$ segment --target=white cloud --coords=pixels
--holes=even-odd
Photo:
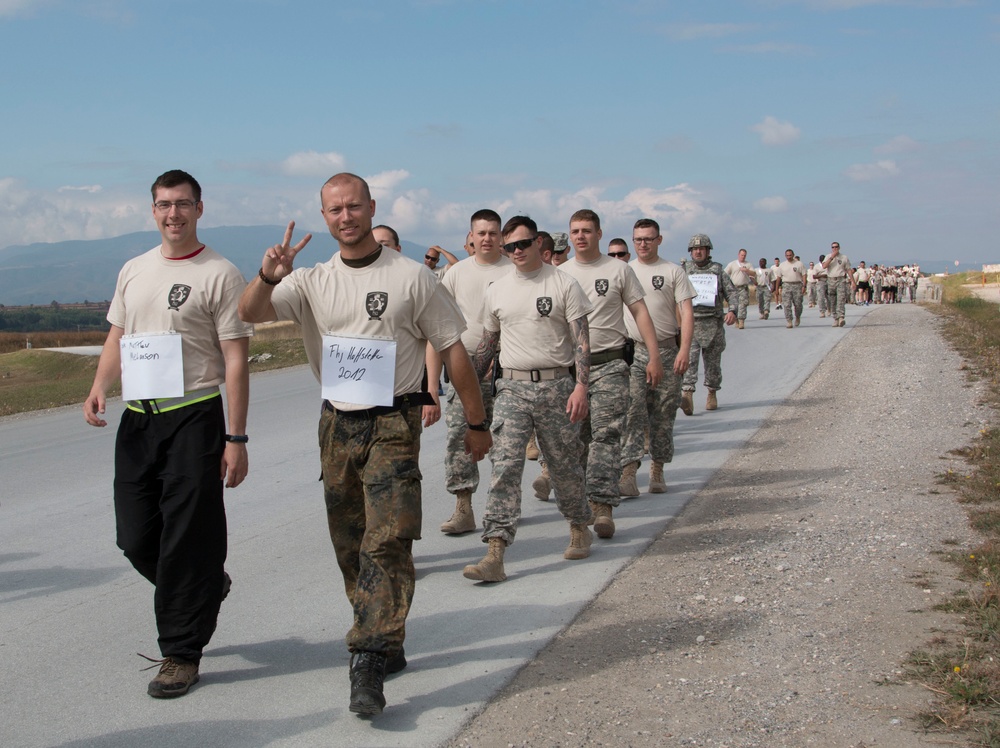
[[[855,164],[847,168],[844,173],[848,178],[854,181],[870,181],[895,176],[899,174],[899,169],[895,162],[891,160],[881,160],[871,164]]]
[[[32,10],[43,5],[50,4],[42,0],[0,0],[0,16],[13,16],[27,10]]]
[[[771,213],[776,213],[788,211],[788,202],[783,196],[772,196],[759,199],[753,203],[753,207],[760,212]]]
[[[58,188],[57,192],[70,192],[74,191],[87,192],[91,194],[101,192],[103,188],[99,185],[90,185],[72,186],[69,185]]]
[[[321,153],[316,151],[304,151],[290,154],[281,164],[280,170],[285,174],[291,176],[328,177],[344,170],[345,160],[341,154],[334,152]]]
[[[801,133],[799,128],[789,122],[782,122],[772,116],[766,116],[763,121],[749,128],[760,135],[762,144],[770,146],[789,144],[799,139]]]
[[[895,153],[909,152],[920,149],[920,144],[912,138],[906,135],[900,135],[893,138],[887,142],[874,148],[873,151],[876,155],[887,155]]]
[[[378,173],[368,177],[366,179],[373,196],[376,200],[383,198],[390,193],[401,183],[411,176],[406,170],[398,169]]]

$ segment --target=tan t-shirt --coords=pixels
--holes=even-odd
[[[161,245],[127,262],[120,272],[107,318],[112,325],[123,329],[125,335],[164,332],[181,333],[185,393],[223,384],[225,380],[225,364],[219,341],[252,336],[253,326],[239,319],[237,312],[238,301],[246,285],[245,279],[231,262],[206,246],[191,259],[169,260],[161,255]]]
[[[614,258],[603,255],[593,262],[584,263],[576,256],[558,268],[576,279],[594,308],[588,317],[591,353],[598,353],[623,347],[625,341],[626,331],[624,305],[633,304],[644,297],[645,293],[634,272],[628,265]]]
[[[424,372],[425,342],[429,341],[438,352],[459,341],[466,325],[452,296],[442,288],[428,268],[392,250],[383,249],[375,262],[365,268],[351,268],[344,264],[338,251],[328,262],[295,270],[275,287],[271,301],[279,319],[291,319],[302,325],[304,346],[314,375],[321,381],[322,335],[329,332],[338,335],[394,339],[397,344],[394,386],[394,395],[401,395],[420,391]],[[349,403],[333,402],[339,410],[357,410],[368,406]]]
[[[487,291],[484,321],[485,329],[500,333],[500,362],[502,367],[515,370],[543,369],[572,366],[575,362],[574,347],[569,323],[586,316],[592,311],[592,306],[583,290],[573,277],[550,265],[544,265],[538,270],[525,275],[515,270],[493,283]]]
[[[741,263],[737,260],[734,260],[725,267],[725,271],[729,276],[735,286],[739,287],[749,285],[750,281],[749,276],[743,271],[746,270],[752,275],[754,274],[752,266],[746,262]]]
[[[629,264],[646,293],[645,302],[650,314],[659,342],[674,337],[679,330],[676,307],[682,301],[695,298],[697,294],[686,273],[679,265],[659,257],[653,264],[645,264],[638,260],[632,260]],[[638,341],[642,340],[632,315],[627,313],[625,320],[627,331],[630,338]]]
[[[827,272],[829,279],[835,279],[846,278],[850,272],[851,266],[850,260],[844,254],[839,254],[831,259],[828,255],[827,260],[831,260],[827,268]]]
[[[806,269],[800,260],[783,260],[778,267],[778,274],[783,284],[802,284],[806,274]]]
[[[484,302],[487,288],[502,276],[512,272],[513,264],[508,258],[501,255],[496,263],[489,265],[479,264],[473,255],[456,263],[440,281],[442,286],[451,293],[463,314],[468,328],[462,334],[462,341],[469,355],[474,354],[482,338],[483,326]]]

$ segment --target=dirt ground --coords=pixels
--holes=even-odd
[[[614,579],[608,588],[447,745],[452,746],[840,746],[848,747],[966,745],[963,735],[924,732],[918,719],[935,695],[908,676],[904,661],[939,631],[958,629],[958,619],[933,609],[955,588],[954,569],[938,556],[974,542],[963,511],[935,476],[962,464],[947,451],[967,444],[992,414],[963,377],[960,358],[943,343],[934,314],[909,303],[875,309],[856,325],[789,400],[777,407],[763,428],[725,465],[646,552]],[[632,501],[657,501],[656,496],[644,495]],[[724,407],[711,417],[726,418]]]

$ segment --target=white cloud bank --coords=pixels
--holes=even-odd
[[[799,128],[789,122],[783,122],[772,116],[766,116],[763,121],[749,128],[760,136],[762,144],[770,146],[787,145],[799,139],[801,132]]]
[[[281,163],[280,171],[287,176],[318,177],[326,178],[334,174],[344,170],[345,159],[341,154],[334,152],[321,153],[316,151],[304,151],[291,154]]]
[[[847,168],[844,173],[847,177],[853,181],[860,182],[870,181],[897,176],[901,172],[894,160],[881,160],[874,163],[868,164],[855,164]]]
[[[753,203],[753,208],[761,212],[770,213],[778,213],[788,211],[788,202],[783,196],[772,196],[759,199]]]

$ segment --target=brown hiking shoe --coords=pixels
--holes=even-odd
[[[663,477],[663,463],[653,461],[650,466],[649,488],[649,492],[658,494],[667,492],[667,487]]]
[[[640,495],[636,479],[636,474],[640,463],[636,460],[625,465],[622,470],[619,485],[619,493],[622,498],[628,498]]]
[[[680,407],[683,413],[688,416],[693,415],[693,392],[689,391],[682,392],[682,397]]]
[[[536,498],[542,501],[548,501],[549,495],[551,491],[551,482],[547,464],[542,466],[542,472],[539,477],[534,480],[532,485]]]
[[[199,681],[198,664],[170,656],[160,660],[153,659],[144,655],[139,655],[155,664],[146,669],[160,665],[159,673],[148,685],[147,694],[155,698],[172,698],[185,695],[193,685]]]
[[[713,411],[718,409],[718,404],[715,390],[709,389],[706,402],[706,410]]]
[[[574,523],[570,525],[571,535],[569,544],[564,552],[564,558],[568,560],[579,560],[589,557],[592,540],[592,534],[589,528],[584,524],[578,524]]]
[[[451,535],[459,535],[474,531],[477,527],[472,507],[471,491],[461,491],[456,494],[456,507],[451,518],[440,526],[441,532]]]
[[[466,566],[463,570],[463,576],[474,581],[493,582],[501,582],[507,579],[503,565],[503,561],[506,544],[503,538],[493,537],[488,540],[489,545],[487,553],[478,564]]]
[[[613,511],[613,507],[609,504],[590,501],[589,504],[592,511],[594,531],[600,539],[608,539],[613,537],[615,530],[615,525],[612,517]]]
[[[526,448],[526,459],[530,461],[536,461],[539,459],[540,453],[537,443],[535,434],[533,431]]]

